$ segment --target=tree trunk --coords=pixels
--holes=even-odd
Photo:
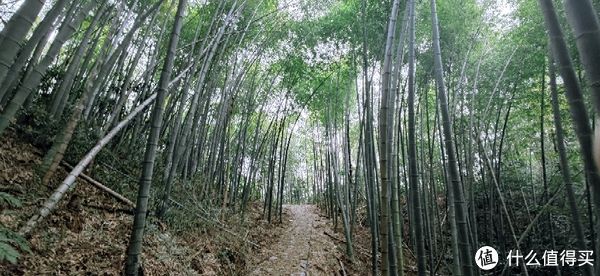
[[[600,52],[597,50],[600,49],[600,25],[597,14],[590,0],[564,0],[565,11],[567,16],[568,21],[573,31],[578,50],[581,57],[581,61],[591,88],[594,101],[594,105],[597,113],[600,113]],[[600,187],[596,186],[591,186],[595,189],[594,194],[597,195],[600,191]]]
[[[361,1],[361,14],[363,29],[362,53],[363,85],[365,99],[363,104],[364,108],[365,123],[364,140],[364,151],[365,175],[366,179],[365,184],[366,193],[368,198],[367,203],[371,212],[370,218],[371,248],[371,258],[372,274],[377,276],[378,259],[377,261],[378,249],[378,235],[377,208],[375,192],[375,188],[374,171],[376,170],[375,165],[371,160],[374,160],[373,153],[373,145],[372,141],[373,133],[372,126],[373,122],[371,105],[370,88],[368,73],[367,41],[366,12],[366,0]],[[385,270],[388,269],[386,264]]]
[[[460,180],[453,140],[454,136],[452,132],[452,122],[450,122],[450,118],[446,93],[446,88],[444,83],[442,62],[439,33],[439,28],[435,0],[431,0],[432,33],[433,39],[434,63],[434,72],[435,72],[438,95],[440,102],[441,113],[445,147],[448,160],[448,174],[454,198],[454,208],[455,212],[458,237],[459,256],[454,256],[460,258],[463,275],[472,275],[474,270],[472,263],[472,251],[469,239],[469,234],[465,202]]]
[[[388,133],[389,129],[388,124],[393,124],[393,122],[388,122],[389,119],[388,112],[394,112],[389,110],[389,102],[391,83],[391,78],[393,57],[392,57],[394,38],[399,4],[399,0],[394,0],[387,28],[387,38],[385,46],[385,53],[383,67],[382,84],[381,105],[379,113],[379,156],[381,185],[381,219],[380,230],[381,237],[380,239],[382,251],[382,265],[381,269],[384,276],[391,275],[397,275],[397,261],[395,255],[394,240],[390,215],[390,202],[391,190],[388,172],[391,153],[391,145],[388,145]]]
[[[600,214],[600,178],[594,163],[592,140],[592,130],[589,122],[590,122],[578,79],[575,73],[569,53],[568,47],[565,40],[553,5],[550,0],[539,0],[540,5],[543,13],[553,55],[565,86],[565,92],[568,102],[572,120],[575,128],[575,132],[579,142],[586,173],[589,178],[589,182],[591,190],[591,197],[594,203],[594,207],[596,214]],[[582,5],[589,4],[589,0],[574,1],[566,0],[567,12],[572,21],[572,25],[580,20],[572,17],[580,17],[583,21],[593,10],[590,5],[589,10],[582,10],[580,14],[573,14],[574,8],[582,8]],[[591,52],[585,53],[582,52],[582,47],[586,39],[591,39],[589,34],[584,34],[577,40],[584,65],[590,66],[589,62],[593,62],[593,60],[589,60],[587,54],[597,53],[597,48]],[[596,220],[594,227],[595,233],[600,233],[600,220]],[[600,252],[598,248],[600,244],[597,236],[595,240],[595,252]],[[577,29],[585,26],[578,25]],[[598,92],[593,93],[598,97]],[[575,34],[580,33],[576,29]],[[588,72],[592,76],[592,72]]]
[[[62,159],[76,127],[83,107],[82,105],[78,104],[75,108],[63,131],[57,135],[51,148],[44,157],[41,165],[40,172],[44,174],[42,181],[43,184],[47,184],[55,171],[58,167]],[[92,22],[86,31],[80,47],[74,57],[75,58],[80,57],[89,39],[92,32],[102,13],[105,6],[103,5],[97,12]],[[80,60],[73,60],[72,62],[76,63]]]
[[[137,276],[140,265],[140,256],[142,249],[142,244],[148,206],[150,188],[152,180],[154,165],[159,139],[163,117],[163,110],[175,57],[178,42],[183,21],[183,15],[186,8],[187,0],[179,0],[177,11],[170,38],[168,50],[163,67],[157,91],[157,100],[152,112],[151,129],[145,153],[142,173],[140,181],[132,232],[127,251],[127,260],[125,270],[126,275]]]
[[[0,34],[0,83],[2,83],[8,72],[9,67],[18,52],[21,48],[22,43],[33,24],[35,22],[40,11],[44,5],[45,0],[26,0],[13,15],[5,25]],[[48,20],[43,20],[41,24],[40,32],[34,32],[35,36],[31,38],[27,48],[31,52],[37,43],[36,39],[39,41],[43,35],[46,35],[47,28],[49,28],[55,17],[48,17]],[[59,1],[54,5],[60,8],[50,10],[48,15],[52,16],[56,12],[61,11],[60,5],[64,5],[66,1]],[[2,97],[2,93],[0,93],[0,100]]]
[[[44,18],[35,29],[28,41],[20,49],[17,47],[12,48],[7,51],[0,51],[0,84],[3,84],[0,88],[0,100],[4,97],[8,91],[13,79],[17,77],[21,69],[27,61],[31,54],[42,39],[47,36],[56,20],[59,16],[68,1],[64,0],[58,0],[54,5],[47,13]],[[15,51],[20,50],[16,58],[14,58],[15,52],[10,57],[11,51]],[[27,1],[30,2],[39,2],[37,1]]]
[[[75,180],[83,171],[86,167],[109,141],[135,117],[151,103],[156,99],[156,94],[153,94],[132,112],[104,137],[84,156],[55,191],[44,203],[39,213],[31,217],[28,221],[18,232],[22,235],[27,235],[47,216],[53,211],[66,192],[73,188],[76,184]]]
[[[22,84],[16,92],[14,96],[0,116],[0,136],[10,124],[10,121],[14,118],[17,112],[28,97],[32,93],[36,90],[43,76],[50,65],[58,54],[61,48],[68,38],[72,36],[76,29],[84,19],[89,11],[96,5],[96,1],[91,1],[81,8],[73,20],[69,20],[65,17],[65,21],[59,30],[50,48],[41,62],[35,66],[31,74],[24,79]]]
[[[551,58],[549,64],[550,84],[552,103],[552,108],[556,133],[556,146],[559,156],[559,162],[567,196],[568,203],[571,213],[571,217],[577,241],[578,249],[583,250],[587,249],[584,233],[579,211],[577,205],[578,205],[573,186],[568,159],[564,142],[564,135],[562,125],[562,119],[560,115],[555,69],[553,60]],[[589,276],[593,275],[592,266],[586,266],[584,273]],[[539,0],[543,2],[547,0]]]

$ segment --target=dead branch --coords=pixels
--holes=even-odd
[[[344,266],[342,261],[341,260],[341,259],[336,256],[336,258],[338,261],[340,265],[342,273],[343,276],[347,276],[347,274]]]
[[[353,247],[357,249],[358,249],[359,252],[369,257],[369,258],[372,256],[368,251],[367,249],[361,247],[361,246],[354,244],[353,243]],[[328,236],[337,241],[341,243],[345,243],[347,242],[325,231],[323,233]]]
[[[107,193],[113,197],[131,207],[135,207],[135,204],[131,201],[113,190],[102,184],[96,180],[95,180],[89,176],[83,173],[82,173],[78,176],[85,180],[93,186]],[[61,164],[62,165],[68,169],[72,171],[73,167],[67,163],[63,161]]]
[[[195,214],[198,217],[216,226],[227,233],[251,245],[257,249],[261,247],[257,244],[231,231],[222,225],[220,222],[211,220],[212,219],[207,218],[196,212],[191,212],[193,211],[189,209],[182,205],[182,204],[178,203],[172,199],[170,199],[171,202],[175,202],[178,206],[184,210],[188,211]]]

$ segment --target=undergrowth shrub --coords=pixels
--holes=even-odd
[[[37,102],[36,102],[22,111],[17,118],[17,122],[14,126],[19,138],[30,143],[44,152],[50,149],[53,140],[61,125],[57,120],[47,118],[52,118],[44,106]]]
[[[15,265],[17,261],[21,254],[19,250],[23,252],[31,253],[31,250],[29,246],[27,241],[23,237],[4,226],[5,225],[0,224],[0,262],[7,261]],[[8,193],[0,192],[0,209],[9,208],[17,208],[22,206],[21,202],[16,198]]]

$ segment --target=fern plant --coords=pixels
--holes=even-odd
[[[24,252],[31,253],[31,250],[26,239],[2,225],[0,223],[0,262],[4,262],[5,260],[11,263],[15,264],[17,260],[21,255],[19,250]],[[16,198],[8,193],[0,192],[0,208],[6,208],[10,207],[15,208],[21,207],[21,202]]]
[[[21,203],[18,199],[10,194],[4,192],[0,192],[0,207],[3,208],[17,208],[21,207],[22,204]]]
[[[3,262],[5,260],[14,264],[16,264],[17,260],[21,255],[17,249],[31,254],[31,250],[29,246],[27,241],[23,237],[12,231],[0,225],[0,262]]]

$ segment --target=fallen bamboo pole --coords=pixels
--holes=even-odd
[[[131,207],[135,207],[135,204],[131,201],[113,190],[94,179],[87,175],[83,173],[79,174],[79,176],[85,180],[93,186],[109,194],[118,200],[127,205]],[[64,161],[60,163],[69,170],[73,170],[73,167]]]
[[[149,104],[153,102],[156,97],[156,93],[152,95],[137,107],[105,136],[97,142],[95,146],[85,155],[52,194],[43,204],[39,211],[35,214],[23,225],[19,231],[19,234],[26,237],[36,226],[56,208],[59,202],[68,191],[76,185],[75,179],[82,173],[85,168],[107,143],[122,129],[137,115],[141,113]]]

